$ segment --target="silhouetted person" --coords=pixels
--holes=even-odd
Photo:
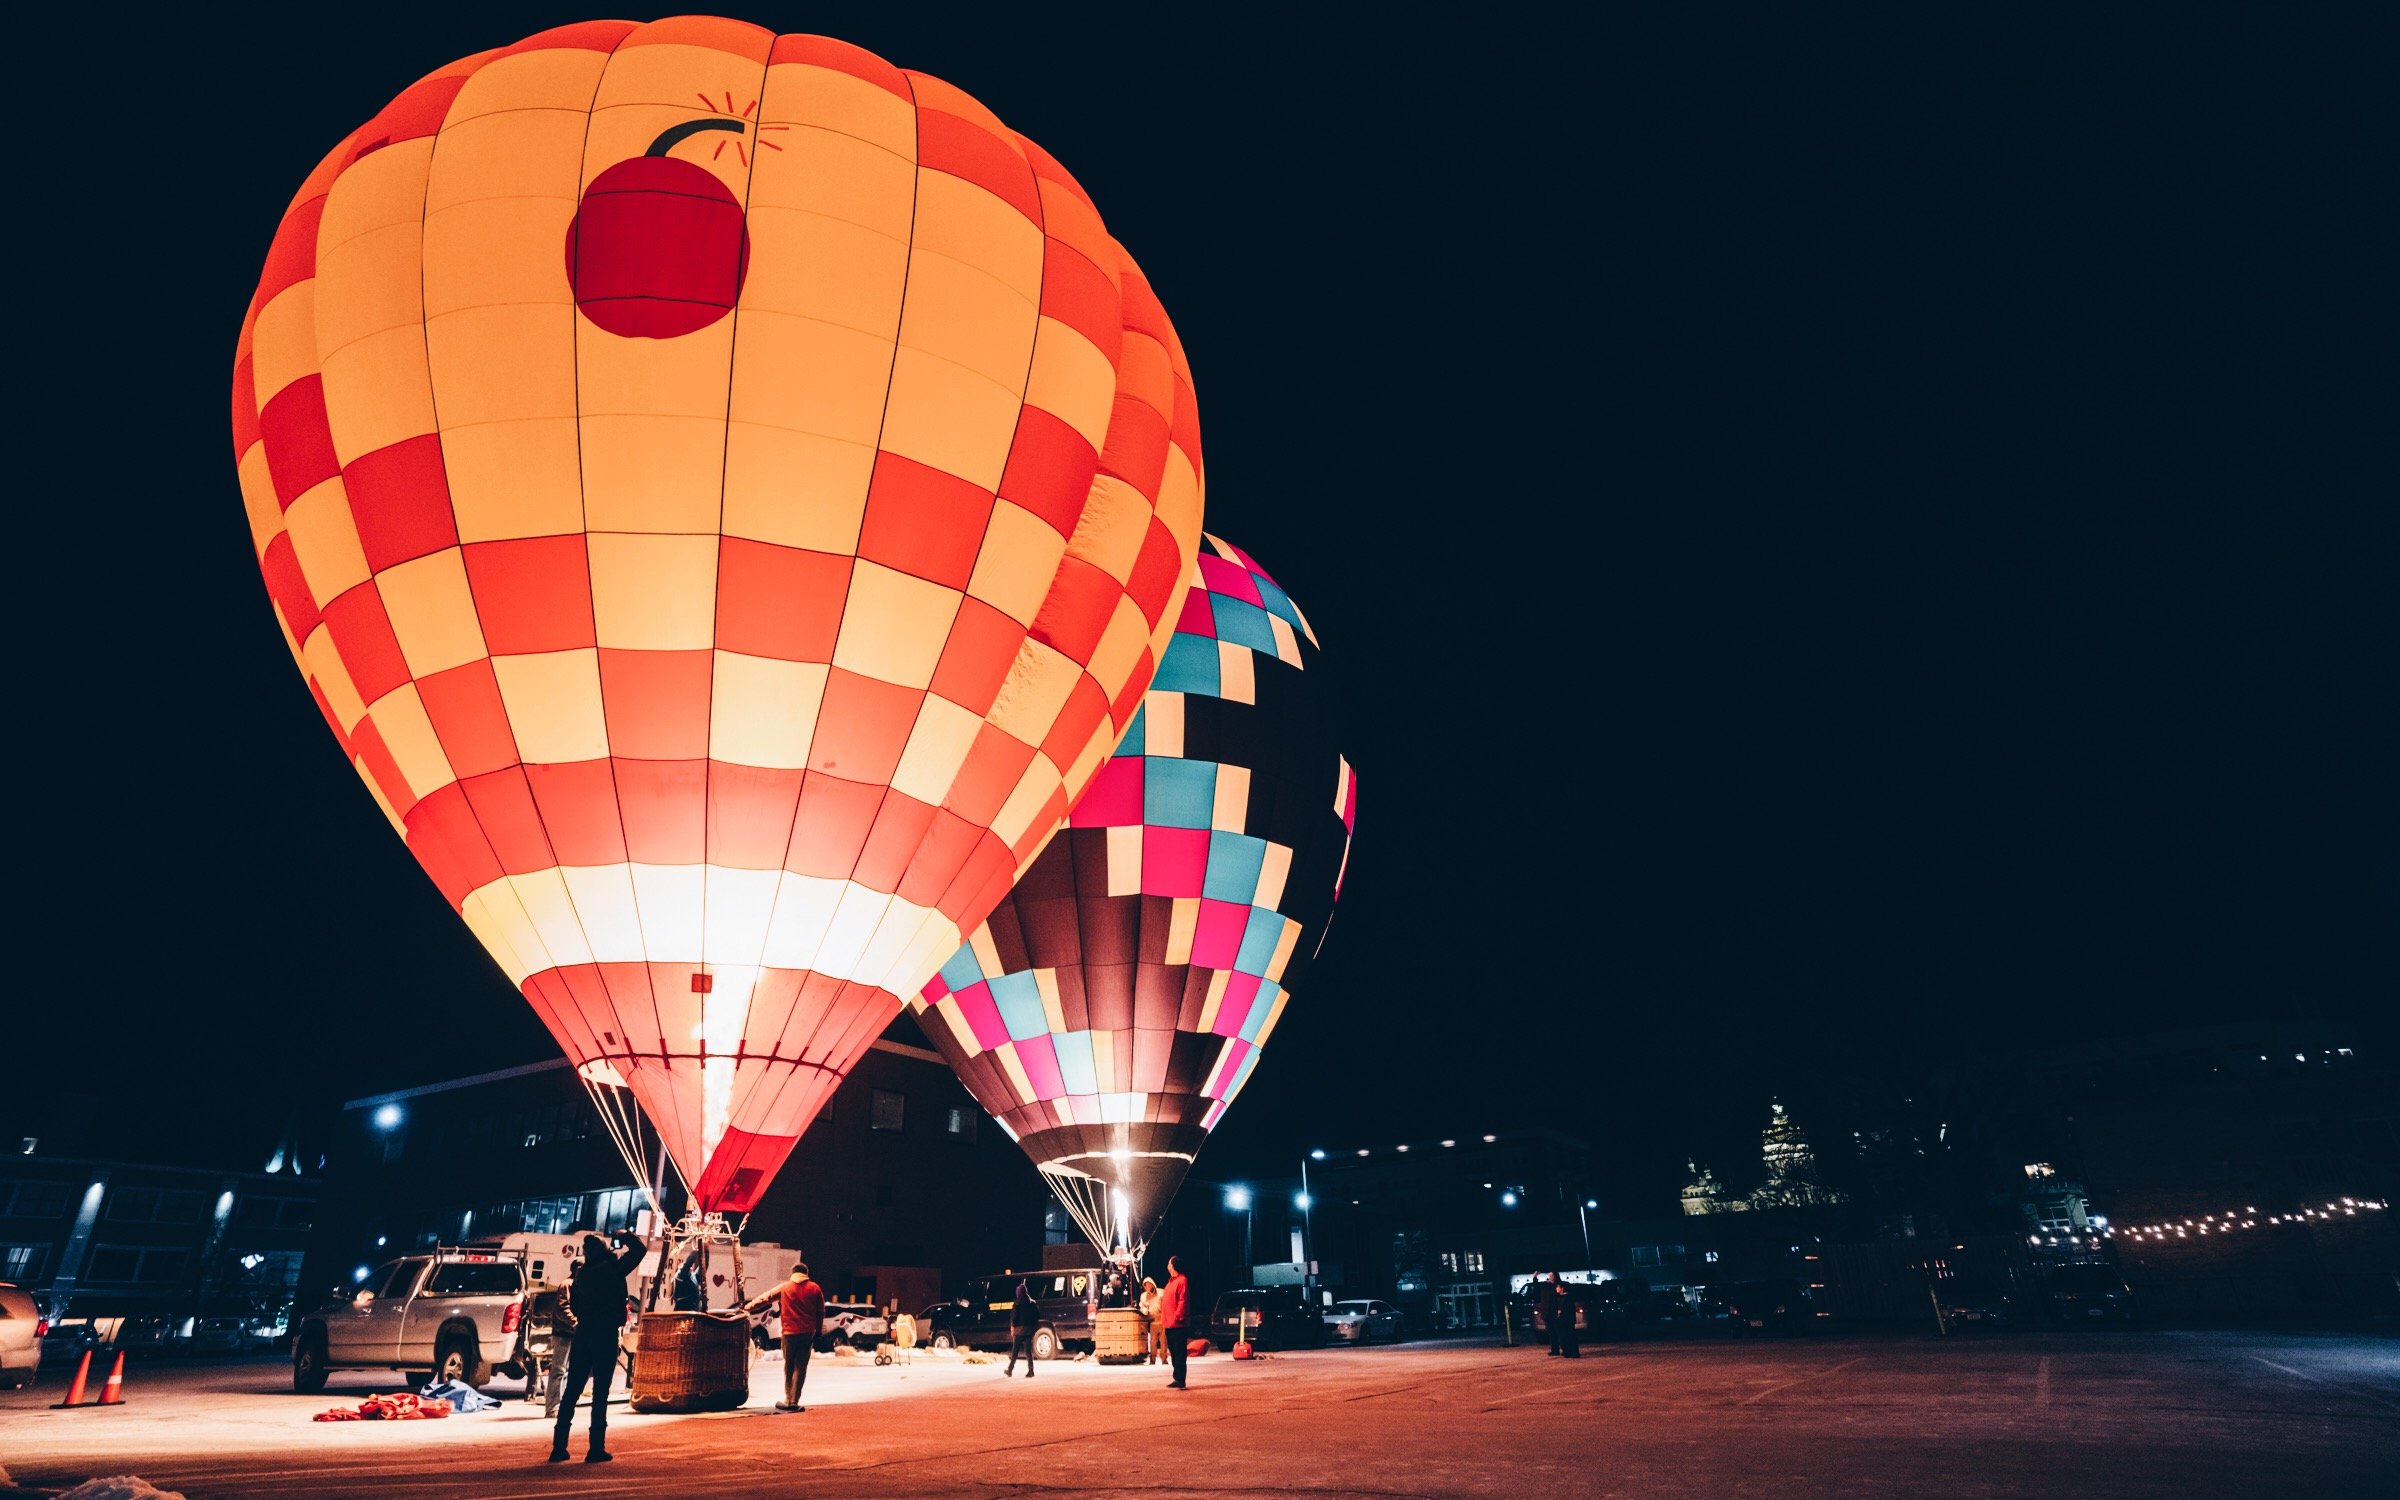
[[[1033,1343],[1039,1319],[1039,1311],[1028,1279],[1020,1279],[1014,1291],[1010,1314],[1011,1350],[1004,1376],[1013,1375],[1016,1362],[1021,1356],[1026,1362],[1026,1373],[1029,1379],[1035,1375]]]
[[[618,1360],[620,1335],[626,1319],[628,1275],[638,1266],[648,1248],[628,1231],[620,1230],[606,1239],[595,1233],[585,1235],[582,1256],[573,1273],[567,1302],[575,1324],[569,1351],[566,1389],[558,1411],[550,1462],[566,1461],[574,1408],[588,1381],[593,1391],[586,1462],[599,1463],[612,1460],[605,1443],[608,1402]],[[612,1240],[624,1249],[612,1250]]]
[[[1168,1280],[1160,1292],[1158,1321],[1163,1324],[1172,1373],[1169,1389],[1186,1389],[1189,1334],[1187,1324],[1189,1312],[1189,1287],[1178,1258],[1171,1256],[1167,1264]]]
[[[672,1296],[673,1309],[678,1312],[707,1312],[707,1299],[701,1251],[696,1245],[684,1262],[673,1283]]]
[[[1549,1355],[1580,1358],[1577,1330],[1577,1306],[1558,1273],[1553,1271],[1540,1294],[1540,1307],[1548,1327],[1550,1342]]]

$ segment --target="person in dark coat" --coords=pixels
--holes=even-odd
[[[703,1249],[696,1244],[685,1260],[673,1283],[672,1294],[673,1309],[678,1312],[703,1312],[708,1311]]]
[[[1033,1341],[1039,1318],[1039,1308],[1028,1280],[1021,1278],[1015,1288],[1010,1312],[1011,1350],[1004,1376],[1013,1375],[1016,1362],[1021,1356],[1026,1364],[1026,1374],[1029,1379],[1035,1375]]]
[[[569,1352],[567,1382],[557,1419],[549,1462],[565,1462],[575,1406],[588,1382],[593,1390],[586,1462],[601,1463],[613,1459],[605,1445],[608,1400],[618,1361],[620,1334],[626,1320],[628,1278],[647,1253],[647,1246],[628,1231],[618,1230],[610,1239],[588,1233],[570,1285],[568,1301],[575,1325]]]
[[[1546,1322],[1550,1340],[1549,1355],[1580,1358],[1577,1328],[1577,1305],[1558,1273],[1553,1271],[1540,1294],[1540,1309]]]
[[[1177,1257],[1170,1257],[1167,1264],[1168,1280],[1160,1292],[1158,1320],[1165,1328],[1165,1335],[1172,1373],[1169,1389],[1186,1389],[1188,1347],[1192,1335],[1187,1325],[1189,1318],[1189,1286]]]

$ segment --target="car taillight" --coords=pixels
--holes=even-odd
[[[38,1318],[35,1329],[35,1336],[37,1341],[47,1337],[50,1325],[47,1318]]]
[[[524,1302],[521,1298],[510,1303],[504,1311],[500,1330],[504,1334],[514,1334],[519,1330],[524,1312]]]

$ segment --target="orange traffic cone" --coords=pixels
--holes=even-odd
[[[83,1400],[92,1354],[87,1348],[72,1379],[65,1401],[53,1405],[51,1409],[67,1409],[88,1404]]]
[[[124,1404],[122,1392],[125,1352],[119,1349],[100,1396],[94,1405],[111,1405]]]

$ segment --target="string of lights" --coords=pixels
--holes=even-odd
[[[2385,1200],[2344,1197],[2315,1206],[2300,1208],[2287,1212],[2263,1214],[2254,1206],[2227,1212],[2135,1226],[2111,1226],[2103,1232],[2108,1236],[2138,1241],[2163,1242],[2277,1225],[2319,1223],[2357,1217],[2360,1213],[2383,1211],[2390,1206]]]

